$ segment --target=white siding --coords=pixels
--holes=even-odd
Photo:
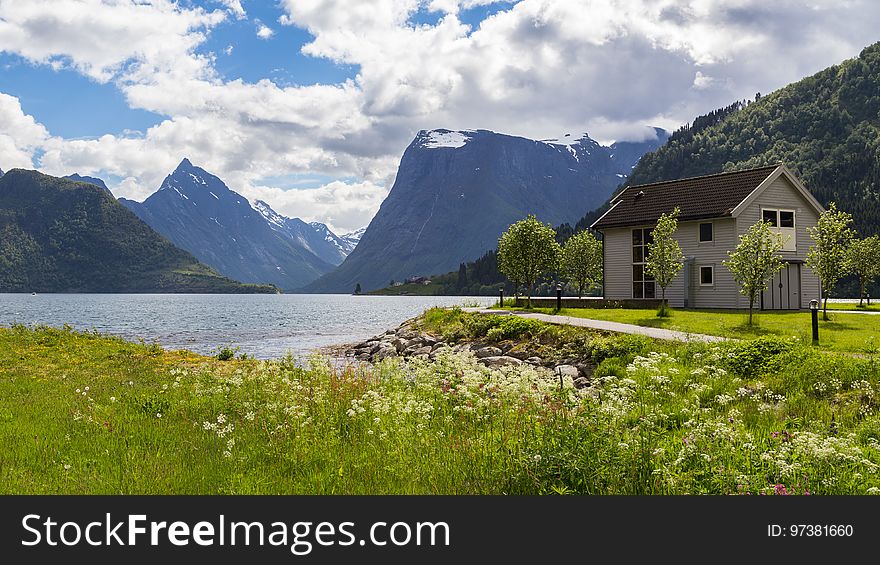
[[[805,261],[809,247],[813,244],[806,228],[816,226],[818,219],[818,214],[814,208],[791,183],[784,175],[778,178],[741,212],[737,219],[737,234],[745,233],[752,225],[760,220],[762,208],[795,210],[796,249],[792,252],[780,252],[783,259],[793,261]],[[801,306],[806,307],[811,299],[818,299],[820,293],[818,276],[805,265],[801,267]],[[747,301],[741,299],[742,307],[747,307]]]
[[[604,231],[604,255],[605,261],[604,282],[605,299],[618,300],[632,299],[632,249],[631,228],[612,228]]]

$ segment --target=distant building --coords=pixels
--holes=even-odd
[[[810,300],[820,298],[819,277],[804,264],[811,241],[806,229],[815,225],[824,209],[786,166],[780,165],[628,187],[612,199],[610,209],[591,226],[604,236],[604,298],[612,300],[655,299],[659,297],[655,282],[644,270],[652,230],[661,214],[680,208],[678,231],[675,236],[685,256],[684,267],[666,290],[666,296],[672,306],[702,308],[748,308],[748,299],[742,295],[730,272],[722,263],[739,242],[739,237],[761,218],[771,223],[773,230],[784,236],[784,246],[779,254],[788,265],[775,276],[760,298],[760,309],[800,309],[808,307]]]

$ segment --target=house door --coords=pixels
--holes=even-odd
[[[761,308],[765,310],[793,310],[802,308],[800,293],[801,287],[801,265],[797,263],[790,263],[774,276],[767,290],[763,291],[761,297]]]

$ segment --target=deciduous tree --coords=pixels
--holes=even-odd
[[[654,278],[657,284],[661,289],[661,305],[659,315],[663,316],[667,315],[668,309],[665,296],[666,289],[678,273],[683,267],[684,256],[679,244],[674,235],[677,230],[677,218],[680,211],[677,207],[670,213],[665,213],[660,216],[655,227],[652,232],[653,241],[647,245],[647,255],[645,267],[645,271]]]
[[[578,289],[578,299],[582,297],[584,291],[600,286],[603,273],[603,261],[602,242],[592,233],[586,230],[574,235],[568,239],[563,249],[561,270],[565,277]]]
[[[741,294],[749,299],[749,325],[753,325],[753,309],[759,293],[767,289],[769,283],[775,274],[779,272],[786,264],[778,254],[784,243],[781,235],[772,231],[770,223],[762,220],[750,227],[748,231],[740,236],[740,240],[734,252],[728,251],[729,260],[722,263],[728,268],[739,285]]]
[[[849,226],[853,220],[851,214],[836,209],[836,205],[833,201],[820,216],[816,226],[806,229],[815,244],[808,249],[807,264],[819,277],[821,283],[823,302],[823,319],[828,321],[827,310],[827,300],[840,278],[847,274],[847,249],[854,236],[854,232]]]
[[[526,286],[528,290],[527,307],[531,307],[530,297],[535,283],[540,276],[558,268],[562,249],[555,239],[555,232],[549,224],[545,225],[538,221],[535,216],[529,214],[527,218],[511,225],[500,237],[498,251],[499,269],[512,283]]]

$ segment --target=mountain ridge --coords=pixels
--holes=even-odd
[[[0,177],[0,292],[225,292],[230,293],[277,292],[275,288],[263,285],[243,285],[220,275],[154,231],[122,205],[107,191],[98,185],[45,175],[36,171],[13,169]]]
[[[534,212],[541,221],[555,225],[575,221],[589,210],[601,205],[633,168],[632,153],[637,144],[626,142],[604,146],[584,134],[574,139],[540,141],[483,130],[436,130],[420,130],[403,154],[394,185],[354,250],[338,268],[302,289],[307,292],[351,292],[358,283],[366,291],[385,286],[389,280],[454,270],[461,262],[476,259],[494,247],[506,226]],[[641,143],[642,153],[658,146],[665,140],[666,132],[655,128],[656,139]],[[615,150],[624,154],[614,159]]]

